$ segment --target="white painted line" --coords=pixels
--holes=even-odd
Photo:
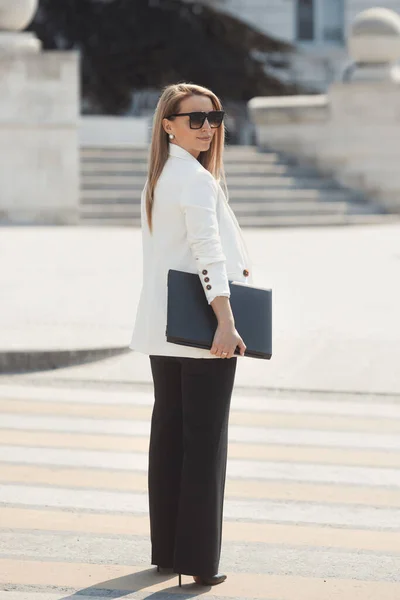
[[[325,465],[282,462],[229,459],[227,469],[227,476],[231,478],[257,479],[268,480],[359,485],[400,487],[400,469],[386,468],[374,468],[338,465]],[[58,449],[12,446],[0,446],[0,462],[4,463],[32,465],[49,465],[61,467],[95,468],[147,472],[148,466],[148,455],[143,453],[129,452],[118,452],[66,449]]]
[[[131,453],[125,452],[117,453],[102,451],[86,451],[63,449],[56,449],[10,446],[0,446],[0,462],[5,463],[25,464],[34,465],[52,465],[62,467],[99,468],[114,470],[131,470],[146,471],[148,464],[148,458],[147,454],[141,453]]]
[[[27,385],[23,386],[2,384],[0,387],[0,398],[37,401],[44,401],[54,403],[72,403],[87,404],[110,405],[146,405],[153,404],[154,400],[152,393],[144,391],[136,391],[132,385],[132,390],[128,390],[124,391],[111,389],[92,389],[45,386]]]
[[[286,428],[284,429],[253,427],[230,426],[229,433],[230,440],[234,442],[240,442],[273,444],[310,446],[348,448],[400,450],[400,436],[392,434],[374,434],[361,432],[295,429]]]
[[[271,413],[310,415],[316,416],[321,415],[386,418],[400,419],[400,405],[392,404],[385,404],[353,402],[320,400],[285,399],[251,396],[232,396],[232,409],[244,411],[261,411]]]
[[[116,420],[64,417],[57,417],[14,415],[0,413],[0,428],[7,429],[32,430],[67,432],[110,434],[148,436],[150,431],[150,421]]]
[[[358,467],[339,465],[332,465],[306,464],[286,462],[238,460],[233,459],[228,461],[227,474],[229,478],[243,478],[282,481],[288,481],[322,483],[376,486],[387,486],[400,487],[400,469]]]
[[[236,520],[296,523],[307,523],[373,529],[379,528],[400,529],[400,510],[348,505],[308,503],[302,502],[285,502],[262,500],[232,500],[226,499],[224,505],[224,518]],[[35,486],[19,486],[6,484],[0,487],[0,502],[11,505],[65,508],[73,510],[87,510],[144,514],[148,514],[148,494],[79,490],[72,490],[68,488],[51,488]],[[6,523],[1,527],[7,527]]]
[[[235,442],[293,445],[331,447],[400,450],[400,436],[396,434],[374,434],[367,432],[338,431],[295,429],[278,429],[263,427],[244,427],[231,425],[229,429],[229,440]],[[23,430],[93,433],[108,435],[127,435],[148,436],[150,432],[150,421],[103,419],[14,415],[0,413],[0,442],[1,440],[1,429],[12,429]]]
[[[297,398],[283,398],[270,396],[238,395],[234,392],[231,406],[233,410],[272,412],[274,413],[371,417],[400,419],[400,405],[389,403],[316,400]],[[113,390],[74,389],[62,387],[17,386],[4,384],[0,386],[0,398],[39,401],[45,401],[51,403],[91,404],[104,405],[148,405],[152,406],[154,401],[153,392],[139,391],[133,389],[129,391]]]

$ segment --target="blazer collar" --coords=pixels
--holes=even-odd
[[[169,143],[169,155],[188,160],[195,161],[198,163],[198,160],[189,152],[180,146],[176,144],[173,144]]]

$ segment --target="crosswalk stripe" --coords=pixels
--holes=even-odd
[[[400,419],[376,417],[363,418],[359,416],[314,415],[310,414],[306,415],[298,414],[263,412],[258,413],[232,410],[230,414],[230,423],[234,425],[281,428],[331,430],[398,433],[400,432]],[[63,403],[57,404],[49,402],[33,402],[26,400],[0,400],[0,413],[4,415],[45,415],[75,417],[87,417],[97,419],[112,419],[151,420],[152,406],[100,405],[71,404]]]
[[[286,392],[277,393],[270,391],[256,393],[249,389],[244,396],[241,391],[235,389],[232,398],[231,405],[233,410],[248,410],[254,412],[269,412],[322,415],[368,417],[386,417],[400,420],[400,407],[397,401],[388,397],[381,397],[377,402],[376,397],[372,400],[367,396],[352,396],[344,400],[331,400],[326,397],[314,399],[311,394],[307,397],[300,396],[292,397]],[[125,390],[107,389],[93,389],[82,387],[77,388],[35,385],[28,386],[15,384],[9,385],[0,383],[0,398],[13,401],[18,400],[28,400],[33,403],[38,402],[77,404],[153,406],[154,398],[150,384],[146,385],[143,390],[139,388]]]
[[[333,400],[326,397],[322,399],[302,396],[290,397],[287,392],[278,394],[271,391],[253,393],[250,389],[245,395],[235,389],[232,397],[231,406],[233,410],[248,410],[254,412],[271,412],[301,414],[367,417],[383,417],[400,419],[400,406],[397,401],[384,397],[372,400],[367,396],[353,396],[345,400]],[[84,387],[78,388],[35,385],[31,386],[14,384],[10,385],[0,383],[0,398],[13,401],[18,400],[28,400],[32,403],[39,402],[76,404],[153,406],[154,398],[150,384],[146,385],[144,391],[136,387],[125,391],[113,389],[88,389]]]
[[[246,458],[256,460],[271,460],[296,462],[306,462],[316,464],[327,464],[378,467],[400,467],[400,452],[357,450],[345,450],[334,448],[319,448],[317,455],[314,449],[296,446],[284,446],[264,444],[248,444],[230,442],[229,447],[229,458]],[[48,432],[5,430],[0,428],[0,445],[17,446],[34,446],[38,448],[62,448],[122,452],[137,452],[148,453],[149,445],[149,438],[121,436],[96,435],[77,433],[73,434],[60,432],[56,434]]]
[[[277,500],[290,500],[295,499],[305,502],[320,502],[363,505],[369,506],[400,507],[400,490],[395,488],[379,487],[369,487],[367,496],[363,486],[328,484],[318,484],[307,482],[247,480],[228,477],[226,481],[226,497],[232,497]],[[51,486],[77,489],[82,488],[98,490],[115,490],[147,493],[147,473],[131,472],[128,478],[124,472],[83,468],[62,468],[54,469],[54,467],[7,464],[0,463],[0,482],[47,485],[51,482]]]
[[[229,477],[252,479],[258,479],[287,480],[320,483],[343,483],[357,485],[384,486],[391,486],[400,487],[400,471],[396,469],[327,465],[292,463],[288,462],[258,461],[231,459],[228,464],[227,473]],[[0,462],[38,465],[43,464],[60,466],[75,467],[81,466],[85,467],[131,471],[136,470],[146,472],[148,467],[148,456],[142,453],[120,453],[88,450],[84,451],[80,450],[58,449],[10,446],[0,446]]]
[[[92,593],[97,589],[109,590],[132,591],[141,590],[146,587],[153,593],[165,591],[169,593],[181,593],[194,587],[186,587],[187,584],[194,584],[191,576],[183,576],[184,591],[178,588],[176,576],[161,577],[156,575],[154,567],[144,570],[142,566],[103,565],[91,564],[75,564],[62,562],[24,561],[24,568],[21,569],[21,560],[0,559],[0,583],[24,585],[45,585],[58,587],[89,588]],[[400,583],[383,581],[365,581],[328,577],[324,578],[269,575],[254,573],[228,573],[228,578],[222,586],[216,586],[212,593],[216,597],[228,597],[259,598],[266,600],[294,600],[320,600],[325,597],[331,600],[375,600],[380,597],[389,600],[397,600],[400,596]],[[94,581],[100,582],[93,586]]]
[[[375,507],[332,504],[306,503],[295,501],[287,501],[283,502],[266,500],[240,499],[227,498],[224,505],[224,515],[226,519],[238,519],[250,521],[293,522],[333,525],[363,528],[367,526],[371,529],[391,529],[400,530],[399,512],[395,509],[380,507],[378,511]],[[147,494],[103,491],[98,491],[94,495],[91,490],[3,484],[0,488],[0,502],[5,504],[19,506],[64,508],[70,509],[143,514],[148,513],[148,499]]]
[[[225,542],[234,542],[271,543],[291,546],[324,547],[375,552],[399,552],[399,533],[395,531],[383,531],[346,528],[344,536],[343,528],[329,527],[329,531],[323,526],[279,523],[245,522],[227,520],[223,529],[223,537]],[[63,510],[3,507],[0,529],[46,531],[60,531],[90,534],[104,534],[148,536],[150,531],[149,515],[113,514],[78,512],[67,512]]]
[[[228,477],[226,483],[226,495],[232,497],[274,499],[282,500],[296,498],[302,501],[315,501],[335,503],[383,506],[400,506],[400,490],[395,488],[379,487],[368,488],[368,497],[365,496],[365,488],[361,487],[332,484],[318,484],[307,482],[247,480]],[[133,472],[127,477],[125,472],[119,472],[107,470],[79,469],[61,468],[55,471],[53,467],[0,464],[0,481],[11,483],[28,483],[47,484],[50,480],[52,486],[63,487],[144,492],[147,492],[147,473]]]
[[[30,385],[6,384],[0,383],[0,397],[5,400],[28,400],[33,403],[37,401],[53,403],[57,404],[62,403],[67,403],[107,405],[113,404],[124,405],[152,405],[154,401],[154,396],[150,384],[146,384],[143,389],[136,387],[133,391],[131,387],[127,390],[123,390],[102,388],[94,389],[81,386],[76,389],[69,386],[57,386],[53,381],[51,385]]]
[[[400,497],[400,405],[389,398],[359,397],[276,394],[233,394],[229,428],[229,456],[225,491],[222,568],[228,575],[227,582],[203,594],[206,599],[225,598],[278,600],[377,600],[397,600],[400,595],[399,565]],[[77,590],[81,599],[100,600],[107,593],[144,600],[153,592],[163,595],[199,592],[199,587],[178,588],[176,577],[159,577],[150,562],[147,470],[151,413],[154,399],[149,385],[131,390],[60,386],[0,384],[0,599],[7,589],[5,600],[65,600]],[[82,556],[90,556],[91,564],[81,563]],[[184,584],[192,582],[191,576],[183,577]]]
[[[229,433],[230,440],[237,442],[286,444],[290,445],[353,448],[400,450],[400,435],[381,433],[312,430],[284,428],[280,429],[263,427],[244,427],[231,425]],[[150,421],[144,421],[82,418],[14,415],[10,415],[2,413],[0,417],[1,428],[7,429],[88,433],[96,433],[106,435],[120,434],[119,435],[148,437],[150,432]]]

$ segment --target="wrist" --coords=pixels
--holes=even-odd
[[[233,317],[230,317],[226,318],[222,318],[218,319],[218,325],[229,326],[234,326],[234,319]]]

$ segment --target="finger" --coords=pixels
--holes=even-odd
[[[212,346],[210,350],[211,353],[214,354],[218,353],[219,349],[220,349],[220,345],[218,343],[216,339],[214,339],[212,345]]]
[[[213,338],[211,349],[210,347],[210,353],[215,354],[218,350],[219,346],[218,341],[218,335],[216,331]]]

